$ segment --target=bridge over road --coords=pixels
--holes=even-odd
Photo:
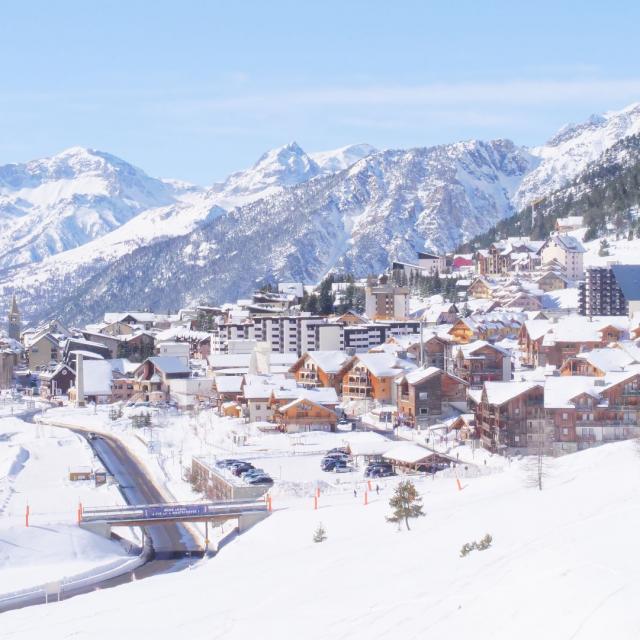
[[[233,519],[238,520],[238,531],[241,533],[268,515],[268,506],[264,500],[235,500],[231,501],[185,503],[167,503],[87,508],[82,510],[78,517],[80,526],[106,537],[110,537],[112,527],[121,526],[133,526],[142,527],[168,525],[184,522],[218,523]]]

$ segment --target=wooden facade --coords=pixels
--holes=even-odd
[[[398,410],[399,420],[409,426],[428,425],[439,421],[446,412],[446,404],[453,402],[465,402],[467,383],[459,378],[439,369],[432,367],[423,371],[417,370],[410,374],[404,375],[396,380],[395,391],[396,395],[395,399]]]
[[[485,386],[482,393],[481,400],[476,409],[476,423],[483,446],[492,451],[498,451],[507,447],[518,448],[527,448],[533,446],[538,440],[541,432],[545,434],[548,428],[547,418],[544,406],[544,386],[539,384],[530,384],[518,392],[518,387],[513,387],[516,391],[512,394],[493,402]]]
[[[274,411],[274,417],[279,429],[284,432],[295,432],[315,430],[322,430],[335,431],[337,420],[337,416],[336,412],[329,408],[305,398],[300,398],[285,405],[277,407]]]

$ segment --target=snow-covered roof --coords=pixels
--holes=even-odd
[[[551,235],[543,245],[548,245],[554,243],[567,251],[575,253],[585,253],[586,250],[578,239],[573,236],[562,234]]]
[[[587,362],[591,365],[604,372],[621,370],[637,361],[625,351],[621,349],[613,348],[600,348],[578,354],[576,357]]]
[[[138,322],[153,322],[158,318],[158,314],[147,312],[109,312],[104,314],[104,323],[110,324],[123,321],[126,317],[131,317]]]
[[[547,378],[545,382],[544,401],[545,408],[555,409],[562,408],[573,408],[572,399],[584,393],[597,396],[594,385],[595,378],[586,376],[556,376]]]
[[[154,356],[147,359],[153,364],[155,368],[166,374],[177,374],[190,373],[190,368],[186,365],[184,363],[182,359],[174,356]]]
[[[484,383],[483,390],[486,394],[488,403],[494,405],[501,405],[536,387],[541,387],[544,385],[534,382],[524,381],[488,381]]]
[[[622,332],[627,332],[628,318],[621,316],[599,316],[591,318],[573,314],[559,318],[555,321],[551,320],[530,320],[525,323],[526,329],[531,339],[536,340],[543,337],[543,344],[549,346],[559,342],[599,342],[602,338],[601,331],[606,327],[611,326]]]
[[[383,353],[369,353],[359,354],[356,356],[357,360],[371,372],[371,374],[377,377],[385,377],[396,376],[404,370],[409,370],[415,368],[414,364],[406,360],[400,359],[389,353],[381,352]]]
[[[223,353],[215,353],[208,356],[207,360],[212,369],[248,368],[250,364],[252,353],[246,353],[231,354]],[[297,361],[298,357],[296,353],[281,353],[271,352],[268,354],[270,366],[284,366],[289,367]]]
[[[413,443],[407,442],[403,442],[391,446],[381,457],[391,460],[402,462],[409,464],[414,464],[428,457],[433,455],[434,451]]]
[[[482,389],[468,388],[467,391],[467,396],[469,399],[477,404],[481,402],[482,396]]]
[[[318,404],[323,404],[338,405],[338,398],[336,390],[332,387],[316,387],[308,389],[303,387],[285,388],[278,387],[273,389],[272,392],[274,399],[278,400],[300,398],[306,398]]]
[[[86,396],[107,396],[111,395],[113,377],[111,364],[106,360],[91,360],[83,363],[83,382],[84,392]]]
[[[461,344],[456,346],[456,350],[462,353],[463,358],[467,359],[476,356],[478,351],[484,348],[488,347],[504,356],[508,356],[510,355],[509,351],[501,347],[483,340],[477,340],[466,344]]]
[[[327,373],[332,374],[337,373],[346,363],[351,357],[346,352],[338,350],[320,350],[316,351],[311,351],[307,352],[308,357],[321,369]]]
[[[310,398],[305,395],[301,395],[293,400],[281,406],[276,409],[279,413],[287,410],[293,407],[305,402],[309,402],[313,404],[320,405],[324,406],[324,403],[318,402],[317,398]],[[333,411],[332,408],[328,410]],[[326,404],[332,404],[331,402]]]
[[[233,393],[240,392],[242,388],[243,376],[237,376],[231,375],[229,376],[217,376],[215,379],[215,385],[218,392],[223,393]]]
[[[75,355],[76,357],[79,355],[83,356],[83,359],[94,360],[104,360],[104,356],[100,354],[90,351],[83,350],[79,349],[80,350],[73,350],[69,352],[69,355]]]
[[[110,359],[106,360],[111,366],[113,371],[119,372],[125,374],[133,373],[139,366],[139,363],[132,362],[126,358],[119,358],[115,359]]]
[[[248,375],[245,376],[245,385],[243,391],[244,397],[248,400],[268,399],[271,395],[272,391],[277,388],[288,389],[293,389],[297,388],[297,382],[291,379],[287,379],[282,375]],[[216,381],[219,379],[216,376]]]

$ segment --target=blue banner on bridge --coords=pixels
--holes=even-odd
[[[193,504],[191,505],[166,505],[146,507],[143,510],[143,514],[145,518],[165,518],[191,516],[203,516],[208,514],[208,505],[204,504]]]

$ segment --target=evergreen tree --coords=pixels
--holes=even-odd
[[[308,296],[306,307],[305,310],[309,312],[313,315],[317,315],[319,307],[318,302],[318,297],[314,292]]]
[[[314,542],[319,543],[325,541],[327,538],[327,534],[326,530],[321,522],[318,525],[318,526],[314,532],[313,539]]]
[[[609,242],[604,238],[600,241],[600,245],[598,255],[602,257],[609,256],[610,254],[609,250],[610,246]]]
[[[321,282],[319,295],[318,298],[318,302],[319,312],[324,315],[332,314],[335,300],[332,291],[331,286],[333,282],[333,277],[330,275]]]
[[[393,511],[392,515],[386,517],[387,521],[397,523],[399,527],[401,522],[404,520],[407,530],[410,530],[409,519],[424,516],[421,497],[418,494],[415,485],[409,479],[398,484],[394,493],[389,502],[389,504]]]

